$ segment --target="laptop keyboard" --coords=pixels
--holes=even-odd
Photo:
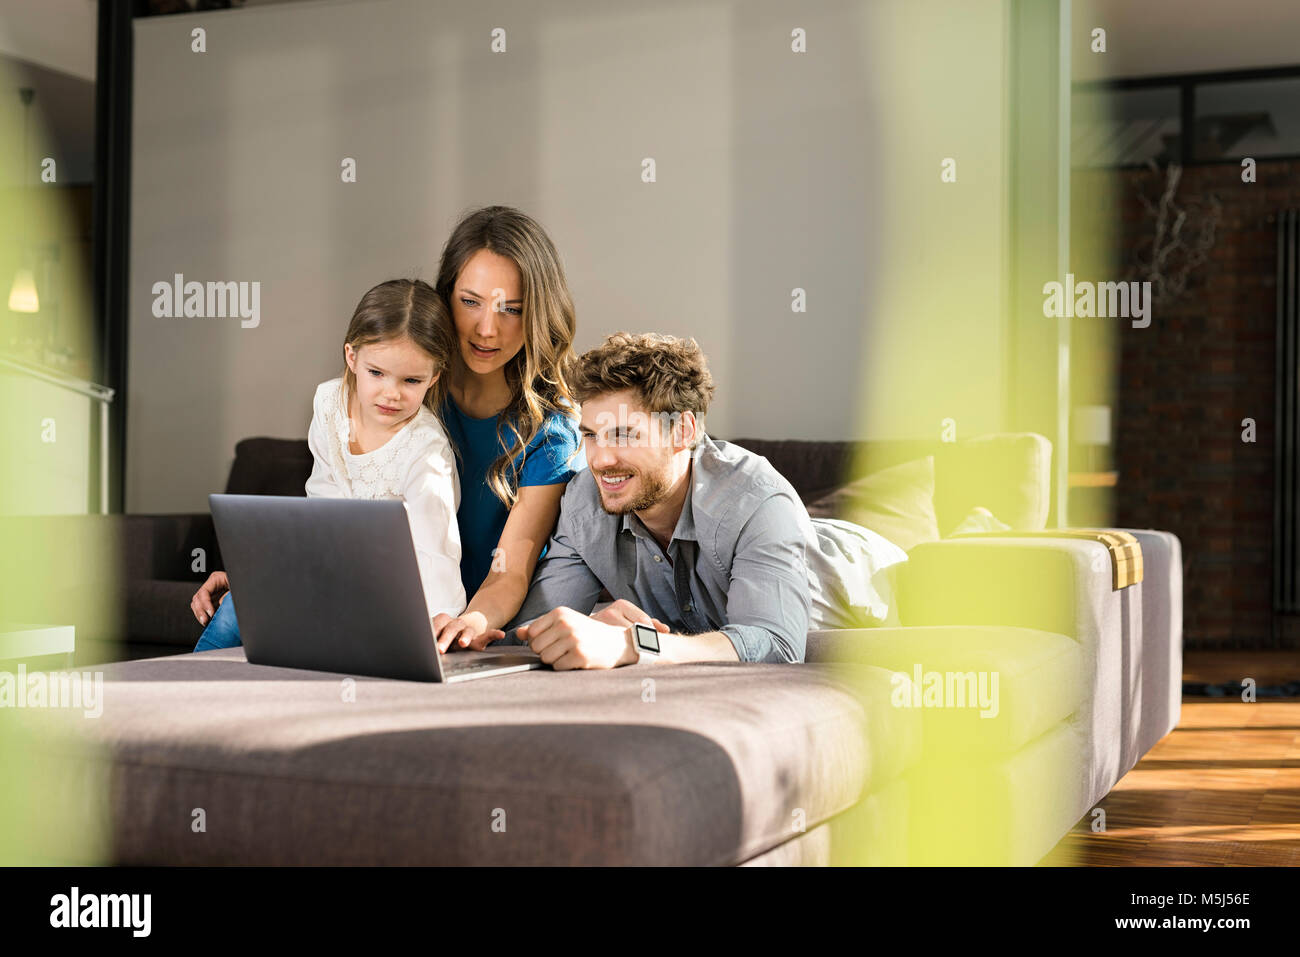
[[[470,662],[463,661],[447,662],[444,656],[443,665],[444,674],[457,674],[497,669],[527,663],[528,659],[524,656],[515,656],[503,655]]]
[[[480,661],[473,663],[458,663],[451,665],[444,665],[444,670],[450,673],[458,673],[485,670],[494,666],[494,663],[490,661]]]

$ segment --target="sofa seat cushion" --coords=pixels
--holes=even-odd
[[[878,668],[726,663],[639,666],[604,672],[531,672],[445,685],[372,679],[250,665],[239,648],[106,665],[102,717],[86,729],[108,760],[112,780],[111,823],[115,862],[126,864],[730,864],[743,862],[795,836],[796,821],[809,830],[896,779],[919,758],[920,716],[889,707],[890,674]],[[190,829],[195,808],[204,810],[205,832]]]
[[[900,692],[895,701],[900,708],[924,715],[923,747],[927,761],[949,754],[1011,753],[1068,718],[1083,704],[1087,686],[1084,651],[1072,640],[1060,634],[1028,628],[983,626],[915,626],[809,632],[806,655],[809,662],[875,666],[906,675],[908,690],[920,680],[920,698]],[[926,687],[940,688],[944,690],[927,704]],[[980,702],[981,678],[986,697]]]

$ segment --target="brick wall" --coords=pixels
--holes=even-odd
[[[1179,535],[1185,557],[1184,632],[1188,648],[1300,647],[1292,633],[1275,635],[1272,612],[1272,562],[1277,236],[1277,211],[1300,206],[1300,161],[1260,161],[1255,184],[1242,184],[1240,167],[1230,165],[1186,167],[1177,194],[1181,200],[1217,194],[1223,205],[1215,246],[1181,301],[1154,305],[1150,328],[1119,331],[1114,461],[1119,474],[1115,520],[1119,526],[1163,528]],[[1150,172],[1118,171],[1121,186],[1119,240],[1124,269],[1129,267],[1141,236],[1154,230],[1135,194],[1139,186],[1152,190]],[[1244,417],[1256,420],[1256,442],[1242,441]]]

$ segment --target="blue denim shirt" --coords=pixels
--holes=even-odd
[[[731,640],[742,662],[801,662],[804,658],[811,604],[807,550],[818,546],[815,531],[797,492],[765,459],[740,447],[704,436],[692,453],[687,498],[666,552],[634,513],[610,515],[602,508],[595,478],[588,468],[573,476],[563,496],[557,526],[533,579],[527,598],[509,628],[527,622],[561,605],[590,614],[604,588],[615,599],[626,599],[683,635],[720,631]]]

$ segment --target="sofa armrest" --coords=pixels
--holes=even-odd
[[[1141,544],[1144,569],[1141,606],[1142,628],[1141,641],[1128,649],[1125,658],[1124,684],[1129,696],[1132,720],[1126,728],[1123,770],[1130,768],[1161,738],[1178,725],[1181,715],[1183,660],[1183,554],[1180,541],[1174,534],[1162,530],[1126,528]]]
[[[124,566],[127,580],[193,581],[196,587],[213,571],[223,568],[212,518],[207,513],[157,515],[126,515],[121,517],[123,525]],[[198,558],[195,549],[202,549],[201,570],[194,570]]]
[[[223,569],[212,518],[206,513],[121,516],[125,575],[124,589],[126,622],[124,638],[133,648],[147,642],[159,654],[191,650],[203,629],[193,616],[189,604],[192,595],[213,570]]]

